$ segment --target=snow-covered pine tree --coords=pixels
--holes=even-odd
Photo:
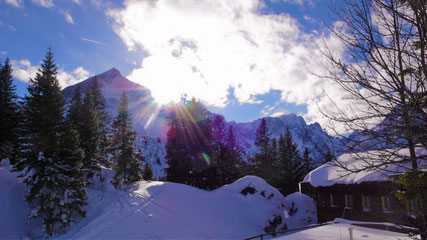
[[[91,88],[87,88],[87,91],[83,103],[81,121],[82,126],[81,127],[80,136],[81,146],[85,153],[84,158],[83,164],[85,171],[85,177],[88,182],[101,168],[101,159],[100,154],[101,136],[99,126],[99,121],[97,113],[95,106]]]
[[[132,117],[129,108],[129,101],[125,92],[123,92],[121,98],[118,114],[114,120],[112,125],[113,135],[113,146],[115,147],[113,156],[115,163],[115,175],[111,183],[118,189],[122,189],[137,181],[142,180],[142,170],[141,163],[135,151],[134,141],[135,141],[136,132],[132,130]]]
[[[95,75],[91,87],[91,92],[93,96],[93,100],[95,109],[96,110],[99,122],[99,130],[101,141],[99,147],[99,151],[100,161],[102,165],[108,166],[112,165],[107,156],[110,145],[110,140],[109,136],[111,132],[108,114],[106,110],[106,101],[102,93],[101,87],[100,87],[97,75]]]
[[[68,124],[64,126],[64,128],[59,139],[59,150],[57,154],[55,167],[57,167],[56,171],[50,176],[50,181],[52,182],[51,201],[53,202],[51,211],[53,212],[52,216],[55,221],[59,221],[59,224],[55,224],[59,229],[63,229],[69,226],[72,221],[79,217],[84,217],[86,213],[83,206],[87,205],[86,198],[87,191],[84,189],[85,185],[83,169],[84,151],[79,146],[78,132],[74,130],[73,126]]]
[[[0,162],[7,157],[12,164],[16,161],[18,145],[18,123],[20,119],[19,114],[17,101],[16,88],[13,84],[12,75],[12,69],[8,59],[7,58],[3,66],[0,62],[0,114],[1,118],[0,125]]]
[[[57,77],[57,70],[50,47],[41,66],[34,79],[30,79],[28,90],[29,95],[25,96],[23,108],[22,138],[25,144],[22,144],[19,162],[14,167],[14,171],[22,171],[21,175],[28,187],[26,199],[32,207],[30,217],[38,217],[42,218],[44,228],[47,235],[51,236],[56,232],[67,227],[74,216],[85,215],[82,207],[85,203],[85,192],[79,176],[82,155],[77,136],[70,128],[64,119],[65,103],[59,87]]]

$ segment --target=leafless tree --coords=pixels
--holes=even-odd
[[[367,159],[366,154],[357,155],[364,164],[360,167],[349,166],[337,161],[332,161],[349,172],[374,171],[379,170],[391,164],[399,164],[413,170],[426,167],[427,156],[425,151],[417,151],[421,147],[426,149],[427,137],[427,84],[426,80],[427,72],[426,54],[427,46],[427,0],[343,0],[332,2],[331,7],[338,20],[334,26],[329,28],[331,35],[345,46],[344,54],[337,54],[324,38],[319,47],[327,60],[324,64],[327,74],[320,76],[338,85],[342,88],[353,105],[345,107],[333,100],[334,106],[327,109],[320,106],[322,112],[335,126],[331,125],[331,130],[341,137],[344,152],[363,152],[374,149]],[[423,240],[427,236],[424,216],[421,210],[417,216]],[[345,127],[346,132],[354,132],[350,135],[344,135],[335,127],[338,123]],[[424,193],[424,203],[426,198]]]

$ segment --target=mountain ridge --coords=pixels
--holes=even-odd
[[[138,132],[137,147],[146,149],[143,153],[146,157],[148,162],[153,166],[156,177],[161,177],[165,175],[164,168],[166,166],[165,155],[165,146],[168,123],[166,107],[156,103],[153,98],[149,89],[122,76],[119,70],[115,68],[112,68],[107,71],[96,76],[107,104],[107,111],[111,118],[115,117],[119,102],[121,93],[125,90],[129,97],[130,109],[133,114],[134,122],[134,129]],[[272,137],[277,138],[287,130],[288,126],[295,142],[298,144],[301,154],[305,147],[310,151],[312,157],[319,165],[323,160],[323,155],[315,150],[320,149],[326,149],[330,144],[335,142],[335,139],[327,134],[321,127],[319,123],[315,123],[307,124],[303,117],[292,113],[274,117],[265,117],[270,132]],[[226,122],[226,126],[232,126],[237,140],[243,149],[248,153],[246,158],[251,156],[256,150],[254,146],[255,133],[260,123],[262,118],[259,118],[249,122],[238,122],[232,121]],[[74,85],[67,87],[63,91],[66,100],[70,100],[77,85],[80,85],[83,93],[85,93],[88,86],[94,82],[95,75],[85,80]],[[210,115],[218,115],[215,112]]]

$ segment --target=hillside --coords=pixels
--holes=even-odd
[[[53,238],[62,239],[167,239],[173,238],[178,239],[239,239],[263,233],[266,226],[275,218],[281,218],[280,222],[274,229],[278,230],[286,224],[290,228],[316,223],[316,214],[312,200],[303,195],[292,195],[288,200],[274,188],[258,177],[248,176],[211,192],[198,189],[182,184],[155,181],[149,182],[143,181],[135,184],[126,190],[120,191],[113,188],[109,182],[112,174],[111,169],[103,169],[102,173],[105,181],[96,183],[88,189],[88,195],[87,216],[71,227],[65,235],[58,235]],[[0,169],[0,185],[2,192],[0,199],[0,239],[21,239],[29,236],[27,232],[27,222],[28,208],[24,200],[25,186],[20,182],[15,173],[10,173],[8,165],[4,164]],[[42,238],[40,230],[40,221],[32,220],[30,228],[31,237]],[[256,191],[245,195],[241,191],[249,186]],[[293,201],[295,209],[300,208],[295,215],[290,215]]]

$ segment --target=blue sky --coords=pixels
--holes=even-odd
[[[0,0],[0,59],[11,58],[15,73],[14,81],[21,96],[25,93],[28,80],[34,73],[49,46],[53,49],[60,72],[60,82],[63,87],[73,84],[95,74],[101,73],[113,67],[119,69],[123,76],[151,88],[154,96],[163,103],[185,92],[202,99],[212,111],[223,114],[227,120],[248,121],[264,116],[275,116],[285,113],[295,113],[303,116],[309,121],[317,121],[319,116],[313,105],[325,96],[320,80],[309,76],[307,66],[314,65],[311,58],[315,51],[313,42],[325,31],[325,25],[332,25],[332,20],[326,1],[314,0],[275,0],[197,1],[135,1],[65,0]],[[171,86],[166,91],[163,86]]]

